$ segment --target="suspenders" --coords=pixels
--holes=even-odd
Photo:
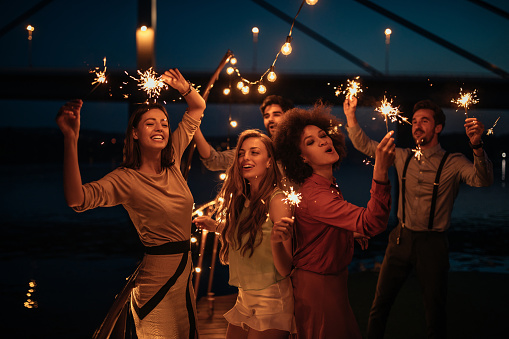
[[[440,176],[445,163],[448,156],[450,152],[445,152],[444,156],[443,156],[437,171],[433,187],[432,199],[431,204],[430,213],[428,227],[430,231],[433,227],[438,189]],[[401,186],[402,210],[402,225],[405,226],[405,192],[406,174],[409,163],[411,159],[414,155],[410,153],[405,162],[402,175]]]

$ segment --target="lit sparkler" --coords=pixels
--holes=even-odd
[[[473,105],[478,103],[479,101],[477,98],[477,89],[472,92],[467,92],[463,93],[463,89],[461,87],[460,89],[459,98],[457,99],[452,98],[451,102],[456,104],[458,107],[463,107],[465,110],[465,114],[468,118],[468,110],[469,106]]]
[[[415,149],[412,149],[412,152],[414,152],[414,157],[419,161],[420,161],[422,156],[423,156],[422,148],[421,147],[421,143],[425,140],[423,139],[419,141],[418,142]]]
[[[133,79],[139,82],[138,87],[139,85],[140,89],[146,92],[149,98],[155,97],[156,99],[160,94],[162,89],[168,89],[168,85],[161,79],[161,76],[158,76],[153,70],[151,66],[150,68],[142,73],[139,69],[137,72],[141,77],[138,79],[132,76],[129,76]]]
[[[498,120],[501,118],[499,117],[498,117],[495,122],[493,126],[491,127],[493,128],[488,129],[486,134],[489,135],[490,135],[494,134],[494,130],[493,132],[495,125],[496,127]]]
[[[330,126],[327,132],[328,132],[329,135],[338,134],[340,132],[340,128],[342,125],[343,124],[333,125],[332,118],[330,121]]]
[[[90,73],[95,73],[96,77],[95,77],[93,82],[91,83],[92,85],[96,84],[100,84],[107,83],[106,72],[107,67],[106,66],[106,58],[105,56],[103,60],[104,66],[104,70],[102,71],[101,72],[97,66],[95,69],[95,71],[90,71]]]
[[[290,186],[290,191],[283,191],[286,197],[286,198],[282,200],[287,204],[291,206],[298,206],[301,201],[301,194],[294,191],[293,186]]]
[[[392,122],[405,122],[409,124],[411,124],[406,117],[400,115],[401,111],[399,111],[399,106],[397,107],[393,107],[392,104],[393,100],[388,101],[386,97],[384,95],[384,98],[381,103],[380,107],[375,108],[375,111],[377,111],[381,113],[384,117],[386,124],[386,128],[388,133],[388,119]]]
[[[356,78],[352,80],[348,79],[347,81],[347,85],[343,91],[339,89],[336,90],[335,95],[338,96],[342,93],[343,94],[345,94],[347,98],[357,97],[358,93],[363,92],[360,83],[355,80],[359,80],[359,76],[356,77]],[[343,87],[343,85],[340,86]]]

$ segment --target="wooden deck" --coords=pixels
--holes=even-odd
[[[198,325],[199,334],[201,339],[224,339],[226,335],[227,323],[223,316],[223,314],[230,310],[235,303],[238,294],[231,294],[233,295],[219,296],[213,296],[214,300],[213,304],[208,299],[208,297],[204,296],[197,301]],[[213,309],[211,309],[212,305],[213,305]]]

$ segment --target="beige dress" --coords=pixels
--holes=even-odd
[[[176,130],[172,134],[175,164],[156,175],[148,175],[129,168],[120,168],[116,169],[99,180],[84,185],[85,202],[74,210],[80,212],[98,207],[106,207],[122,204],[127,211],[144,246],[149,247],[158,246],[170,242],[189,241],[191,232],[193,204],[194,200],[190,190],[180,170],[181,157],[201,122],[192,118],[186,113]],[[132,293],[132,307],[138,338],[183,338],[192,337],[197,333],[195,324],[196,312],[194,293],[191,282],[192,263],[190,253],[181,254],[155,255],[145,254]],[[179,268],[182,272],[160,302],[146,314],[139,314],[139,310],[168,282]]]

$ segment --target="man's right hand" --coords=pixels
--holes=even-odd
[[[356,112],[357,102],[357,98],[354,96],[347,96],[343,104],[343,107],[345,115],[347,119],[347,123],[349,127],[352,127],[358,124],[355,113]]]

